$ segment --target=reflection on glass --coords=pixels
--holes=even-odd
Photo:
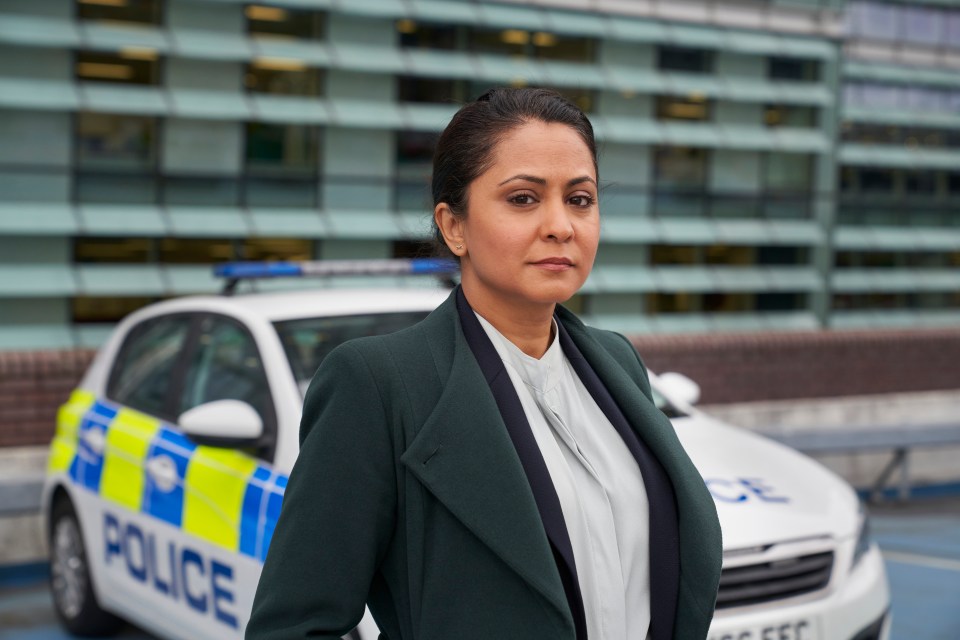
[[[74,238],[73,251],[74,263],[145,263],[150,260],[152,253],[152,244],[150,240],[145,238],[114,238],[81,237]]]
[[[87,112],[80,112],[75,118],[75,137],[78,165],[83,168],[145,170],[153,167],[156,159],[157,123],[155,118]]]
[[[701,73],[711,73],[713,65],[713,52],[705,49],[667,46],[659,46],[657,50],[657,68],[662,70]]]
[[[432,159],[438,136],[435,132],[399,131],[396,134],[396,180],[395,207],[400,210],[410,210],[425,211],[431,208],[429,188],[432,165]]]
[[[156,177],[153,173],[156,162],[156,120],[152,118],[81,112],[75,117],[75,135],[76,159],[75,189],[77,201],[85,202],[120,203],[155,203],[157,199]]]
[[[248,90],[255,93],[317,97],[323,95],[323,70],[307,67],[305,63],[298,60],[274,58],[260,58],[247,65],[244,77],[244,83]]]
[[[248,5],[245,9],[248,33],[255,36],[288,39],[316,40],[324,38],[326,25],[326,14],[322,12],[261,5]]]
[[[696,121],[709,121],[711,117],[711,103],[702,96],[693,95],[686,97],[658,96],[656,100],[656,115],[659,120]]]
[[[769,79],[808,82],[815,82],[819,80],[820,66],[819,61],[799,58],[772,57],[768,59],[768,75]]]
[[[404,312],[406,313],[368,314],[357,316],[347,316],[300,319],[275,323],[276,329],[297,382],[303,393],[325,356],[337,346],[348,340],[361,337],[390,333],[411,326],[426,316],[427,312]]]
[[[77,0],[77,15],[80,19],[130,23],[160,25],[162,21],[162,0]]]
[[[75,73],[78,80],[119,84],[152,85],[159,84],[159,64],[158,55],[155,50],[130,48],[122,51],[118,54],[94,52],[77,52],[76,57]]]
[[[71,321],[76,324],[99,323],[115,323],[132,313],[149,304],[156,302],[159,298],[144,297],[78,296],[70,299],[71,307]]]

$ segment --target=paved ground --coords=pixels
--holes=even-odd
[[[893,595],[893,640],[960,640],[960,496],[947,499],[923,499],[903,506],[893,505],[873,508],[873,535],[883,550]],[[65,640],[71,638],[57,626],[43,572],[34,566],[25,570],[0,569],[0,640]],[[124,640],[151,640],[150,636],[131,627],[118,637]]]

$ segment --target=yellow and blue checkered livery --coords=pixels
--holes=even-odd
[[[48,465],[49,473],[67,473],[76,486],[96,493],[104,500],[129,510],[151,516],[221,548],[264,560],[280,510],[287,477],[274,471],[270,466],[242,452],[195,444],[177,428],[158,419],[95,397],[87,391],[77,390],[60,410]],[[148,471],[158,467],[166,469],[169,481]]]

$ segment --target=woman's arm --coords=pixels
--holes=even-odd
[[[301,425],[301,449],[287,486],[280,516],[263,569],[246,632],[246,639],[322,638],[337,639],[351,630],[361,619],[371,583],[391,537],[395,520],[396,499],[395,462],[384,407],[375,379],[361,353],[349,344],[332,351],[324,360],[307,391]]]

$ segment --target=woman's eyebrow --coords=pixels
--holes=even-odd
[[[502,185],[515,180],[521,180],[531,182],[542,185],[546,185],[547,181],[546,179],[526,174],[517,174],[499,183],[498,186],[502,186]],[[596,181],[592,177],[585,175],[571,179],[567,183],[568,187],[583,183],[584,182],[590,182],[596,185]]]
[[[526,174],[518,174],[511,177],[498,184],[500,186],[514,180],[520,180],[527,181],[542,185],[546,184],[546,179]]]
[[[568,187],[583,183],[584,182],[592,182],[596,187],[596,181],[590,176],[586,175],[571,179],[567,184]]]

